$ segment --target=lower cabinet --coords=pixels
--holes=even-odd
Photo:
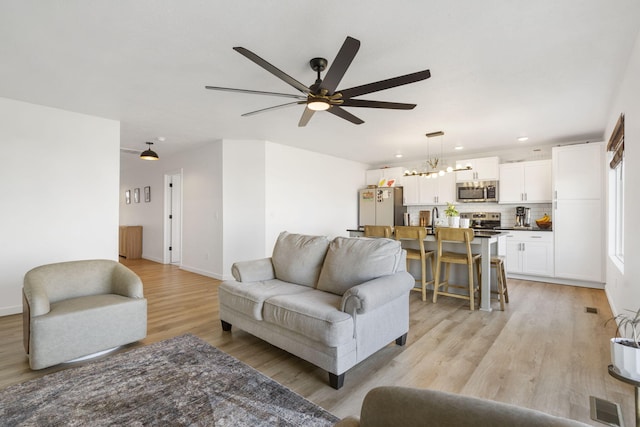
[[[119,256],[129,259],[139,259],[142,255],[142,226],[119,226]]]
[[[554,273],[553,238],[553,233],[546,231],[510,231],[507,236],[506,251],[507,252],[506,269],[508,273],[553,277]]]

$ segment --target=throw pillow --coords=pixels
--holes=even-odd
[[[354,286],[379,277],[395,273],[402,258],[402,250],[400,242],[395,240],[379,238],[352,238],[336,237],[331,243],[319,279],[317,289],[339,295],[343,295],[347,290]]]
[[[276,278],[283,281],[312,287],[316,286],[320,272],[329,244],[327,237],[323,236],[317,236],[294,234],[284,231],[279,236],[276,242],[272,256],[272,260]]]

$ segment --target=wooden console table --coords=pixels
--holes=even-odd
[[[139,259],[142,255],[142,226],[119,226],[119,256],[129,259]]]

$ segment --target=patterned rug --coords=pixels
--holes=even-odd
[[[57,372],[34,380],[8,387],[0,392],[0,425],[5,426],[81,426],[130,425],[248,426],[332,426],[338,418],[249,366],[192,335],[184,335],[123,353],[80,367]]]

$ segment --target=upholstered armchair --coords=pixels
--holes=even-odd
[[[146,336],[147,314],[147,303],[143,295],[143,286],[139,277],[128,268],[113,260],[82,260],[44,265],[33,269],[25,274],[23,289],[23,321],[24,343],[31,369],[41,369],[140,340]]]

